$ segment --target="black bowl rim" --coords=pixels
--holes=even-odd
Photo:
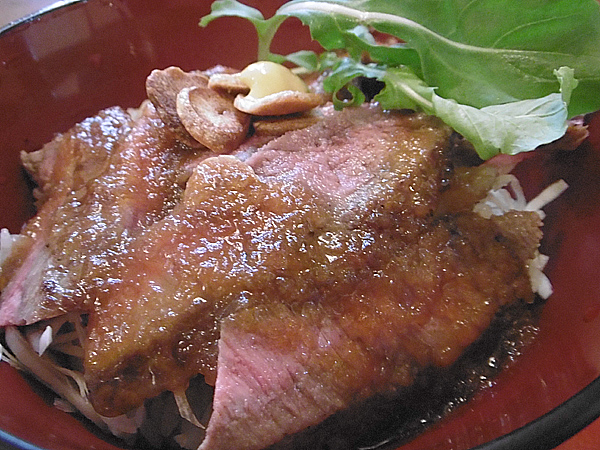
[[[600,416],[600,376],[576,394],[547,413],[517,429],[507,434],[472,449],[470,450],[546,450],[553,449],[573,436],[590,424]]]
[[[0,27],[0,36],[9,31],[25,23],[31,22],[37,19],[41,16],[45,14],[76,3],[84,3],[89,0],[58,0],[53,3],[49,5],[31,13],[26,15],[23,17],[13,20],[6,24]]]
[[[472,448],[471,450],[548,450],[553,449],[573,436],[600,417],[600,375],[588,385],[573,396],[542,416],[507,434],[488,442]],[[22,25],[33,21],[48,13],[79,3],[85,3],[90,0],[59,0],[50,5],[0,27],[0,36]],[[6,448],[6,450],[48,450],[0,429],[0,448]],[[393,445],[393,441],[388,443]]]

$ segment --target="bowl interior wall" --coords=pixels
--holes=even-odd
[[[108,106],[136,107],[145,97],[144,80],[152,69],[176,65],[186,70],[203,69],[219,64],[240,68],[253,61],[256,53],[255,32],[249,24],[237,19],[221,19],[204,29],[198,27],[199,18],[209,11],[210,1],[178,0],[89,0],[54,10],[0,34],[0,199],[0,225],[15,233],[34,212],[31,187],[20,166],[19,152],[37,150],[58,132],[64,132],[77,122]],[[571,155],[546,155],[532,158],[518,169],[530,197],[558,178],[565,178],[571,187],[561,198],[548,207],[543,251],[552,257],[547,273],[553,281],[555,293],[544,309],[538,340],[521,356],[518,363],[474,399],[443,422],[403,448],[463,449],[480,444],[524,425],[562,403],[600,375],[600,315],[600,174],[600,120],[593,118],[589,142]],[[110,448],[114,446],[95,437],[84,424],[51,406],[19,375],[5,364],[0,364],[0,428],[48,449]],[[290,20],[281,29],[282,39],[276,40],[272,51],[286,53],[303,48],[319,49],[298,21]],[[281,0],[261,1],[247,2],[260,7],[268,17]]]

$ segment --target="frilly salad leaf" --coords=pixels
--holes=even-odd
[[[202,27],[224,14],[248,18],[253,22],[259,35],[259,59],[286,60],[317,70],[329,69],[330,75],[325,81],[325,88],[333,94],[346,87],[357,76],[375,77],[386,84],[376,99],[385,109],[407,108],[435,114],[471,141],[482,158],[487,159],[498,153],[513,154],[533,149],[563,136],[568,118],[600,109],[600,6],[596,0],[329,0],[322,1],[293,0],[283,5],[271,19],[264,19],[260,12],[234,0],[219,0],[213,3],[212,13],[201,20]],[[347,57],[334,57],[327,51],[320,58],[302,53],[285,57],[269,53],[270,44],[283,20],[289,16],[297,17],[310,28],[311,34],[326,50],[345,50]],[[395,45],[381,45],[373,36],[373,30],[394,36],[401,41]],[[338,106],[357,104],[365,100],[357,90],[350,90],[354,96],[350,101],[338,102]],[[370,64],[361,64],[360,59],[369,54]]]

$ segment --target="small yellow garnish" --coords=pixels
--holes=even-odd
[[[302,79],[295,75],[291,70],[284,66],[273,62],[265,61],[261,61],[248,65],[239,75],[240,79],[250,88],[249,96],[256,98],[262,98],[272,94],[284,91],[292,91],[304,93],[308,93],[308,88]]]
[[[310,92],[308,87],[303,80],[286,67],[276,63],[265,61],[261,61],[249,65],[243,71],[233,74],[216,74],[211,76],[208,84],[209,88],[226,91],[231,95],[236,95],[234,105],[238,110],[252,115],[267,116],[278,116],[308,111],[324,103],[327,99],[322,95]]]

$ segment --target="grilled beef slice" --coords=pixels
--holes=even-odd
[[[149,105],[136,122],[120,109],[108,110],[56,138],[41,151],[24,159],[38,185],[39,214],[26,227],[27,240],[3,267],[2,280],[12,279],[2,290],[0,325],[30,323],[75,309],[90,314],[84,366],[92,402],[99,413],[112,417],[135,408],[166,389],[181,393],[198,373],[215,388],[213,411],[201,449],[258,449],[266,447],[374,394],[391,392],[412,383],[423,368],[450,365],[486,328],[502,305],[532,297],[526,263],[534,254],[540,238],[539,217],[534,213],[512,213],[501,218],[483,219],[469,212],[494,179],[489,167],[453,176],[449,151],[451,130],[433,118],[417,114],[381,111],[373,105],[336,112],[325,107],[317,124],[285,134],[258,148],[250,142],[231,156],[196,155],[178,141]],[[192,171],[184,190],[177,184]]]
[[[381,267],[390,250],[413,238],[407,228],[417,229],[427,218],[432,204],[421,206],[413,198],[434,198],[443,183],[443,154],[450,131],[432,118],[402,114],[385,114],[371,107],[346,111],[326,117],[319,125],[283,136],[257,151],[244,163],[232,157],[212,158],[199,165],[187,186],[183,202],[168,216],[153,225],[132,244],[112,279],[123,280],[97,302],[101,308],[90,317],[88,363],[86,370],[94,404],[104,414],[118,414],[140,404],[142,400],[165,389],[176,390],[184,388],[191,374],[201,373],[214,384],[220,321],[239,308],[279,301],[302,303],[351,289],[356,282]],[[407,220],[403,214],[392,214],[401,208],[420,211]],[[258,174],[279,165],[280,176]],[[263,157],[263,153],[290,160],[281,164],[278,158]],[[296,139],[300,145],[295,153],[289,146]],[[377,180],[389,183],[387,187],[379,187]],[[365,224],[354,225],[363,216]]]
[[[181,202],[172,212],[143,231],[119,258],[110,277],[116,281],[98,298],[89,323],[85,370],[93,404],[102,415],[122,414],[163,390],[184,391],[190,378],[200,372],[215,389],[213,411],[201,449],[260,449],[318,422],[341,409],[375,393],[388,392],[411,383],[424,367],[450,365],[484,330],[502,305],[532,296],[526,266],[540,240],[539,217],[534,213],[514,213],[510,219],[483,219],[464,209],[466,205],[445,201],[442,215],[436,213],[453,164],[445,157],[451,131],[432,118],[415,114],[385,113],[371,106],[326,115],[317,125],[281,136],[251,154],[209,158],[196,165]]]
[[[356,284],[353,291],[341,296],[324,296],[318,303],[310,302],[299,308],[282,303],[263,305],[239,311],[223,321],[219,343],[218,368],[212,414],[201,450],[234,448],[239,449],[260,449],[322,421],[336,412],[378,393],[390,393],[399,387],[411,385],[420,371],[432,366],[445,367],[451,364],[489,325],[496,312],[504,305],[517,299],[531,299],[531,289],[522,258],[532,258],[534,246],[521,255],[523,239],[540,238],[540,220],[536,214],[515,212],[508,218],[486,220],[472,213],[464,213],[437,220],[421,234],[416,242],[391,255],[384,267]]]
[[[321,111],[326,119],[311,127],[287,134],[265,145],[245,161],[264,180],[276,180],[301,186],[318,197],[323,207],[332,212],[337,220],[351,228],[369,226],[383,229],[401,226],[415,231],[422,219],[429,217],[435,208],[447,166],[444,151],[449,144],[450,130],[438,120],[424,115],[382,113],[376,105],[359,108],[348,108],[341,114],[334,114],[331,106]]]
[[[11,280],[2,288],[0,310],[0,325],[22,325],[53,317],[68,311],[86,311],[93,296],[89,290],[100,280],[104,280],[103,271],[112,264],[114,254],[143,227],[163,216],[177,200],[182,190],[177,183],[178,167],[188,155],[164,129],[152,106],[146,105],[140,118],[134,121],[126,112],[118,108],[112,108],[84,121],[66,133],[60,135],[35,154],[24,156],[25,164],[38,184],[38,214],[25,226],[26,245],[20,245],[3,267],[2,280]]]

